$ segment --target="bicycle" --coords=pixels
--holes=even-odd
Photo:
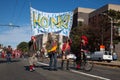
[[[91,60],[91,56],[90,52],[84,53],[86,52],[81,51],[81,57],[79,61],[81,62],[79,62],[80,64],[80,70],[89,71],[91,71],[93,68],[94,64],[92,58]],[[76,60],[75,59],[73,65],[75,68],[76,64]]]
[[[85,52],[81,51],[81,64],[80,62],[81,66],[81,69],[85,71],[91,71],[94,65],[93,64],[93,59],[92,61],[90,52]]]

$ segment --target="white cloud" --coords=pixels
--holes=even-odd
[[[30,40],[31,34],[31,28],[26,26],[26,27],[13,28],[9,30],[2,32],[2,34],[0,34],[0,44],[3,44],[5,46],[11,45],[14,49],[20,42],[24,41],[28,42]]]

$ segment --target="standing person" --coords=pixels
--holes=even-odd
[[[37,53],[36,56],[38,59],[39,62],[40,60],[40,50],[39,50],[35,53]]]
[[[5,55],[6,53],[4,49],[3,49],[1,54],[3,59],[4,57],[5,59]]]
[[[72,41],[71,43],[71,39],[67,39],[65,43],[63,44],[62,49],[62,56],[61,69],[65,68],[63,67],[65,59],[67,61],[66,68],[68,71],[69,69],[69,58],[67,57],[70,53],[71,45]]]
[[[54,39],[52,44],[52,48],[49,50],[48,51],[49,56],[50,60],[49,65],[49,70],[52,70],[57,71],[57,51],[56,53],[57,49],[57,39]],[[53,62],[54,62],[54,63],[53,64]]]
[[[1,45],[0,43],[0,57],[4,58],[3,57],[3,53],[2,55],[3,49]]]
[[[45,50],[43,46],[40,51],[40,57],[43,62]]]
[[[3,49],[3,57],[6,58],[6,54],[7,48],[5,46]]]
[[[48,41],[46,47],[48,54],[48,55],[50,59],[49,66],[49,70],[53,70],[57,71],[57,39],[53,38],[53,37],[52,33],[49,33],[48,37]],[[53,62],[54,60],[54,64]]]
[[[87,36],[84,35],[82,36],[81,37],[80,49],[80,53],[78,55],[77,53],[76,64],[77,64],[76,69],[80,69],[81,62],[81,52],[85,53],[83,55],[83,59],[86,59],[86,55],[85,57],[86,52],[88,52],[88,40]]]
[[[11,62],[12,49],[10,45],[9,45],[7,49],[6,55],[7,61],[7,62]]]

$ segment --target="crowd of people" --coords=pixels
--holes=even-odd
[[[19,58],[21,55],[21,51],[19,50],[13,50],[11,46],[9,45],[6,47],[2,47],[4,46],[0,45],[0,57],[2,58],[6,58],[7,62],[11,62],[11,58]]]

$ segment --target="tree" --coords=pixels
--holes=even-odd
[[[108,10],[107,14],[112,17],[114,21],[118,21],[120,18],[120,11],[118,11],[110,9],[111,10]]]
[[[114,30],[114,43],[116,43],[120,42],[120,38],[119,34],[120,32],[118,32],[120,28],[120,11],[116,11],[111,9],[109,10],[108,10],[107,14],[113,18],[113,22]]]
[[[26,42],[20,42],[22,43],[18,44],[17,49],[19,49],[23,52],[27,52],[28,50],[28,43]]]
[[[90,33],[89,31],[89,26],[85,25],[77,27],[73,27],[70,34],[72,34],[70,36],[72,40],[72,42],[71,51],[75,54],[79,53],[80,49],[80,42],[81,42],[80,38],[82,35],[86,35],[89,39],[91,31]]]

